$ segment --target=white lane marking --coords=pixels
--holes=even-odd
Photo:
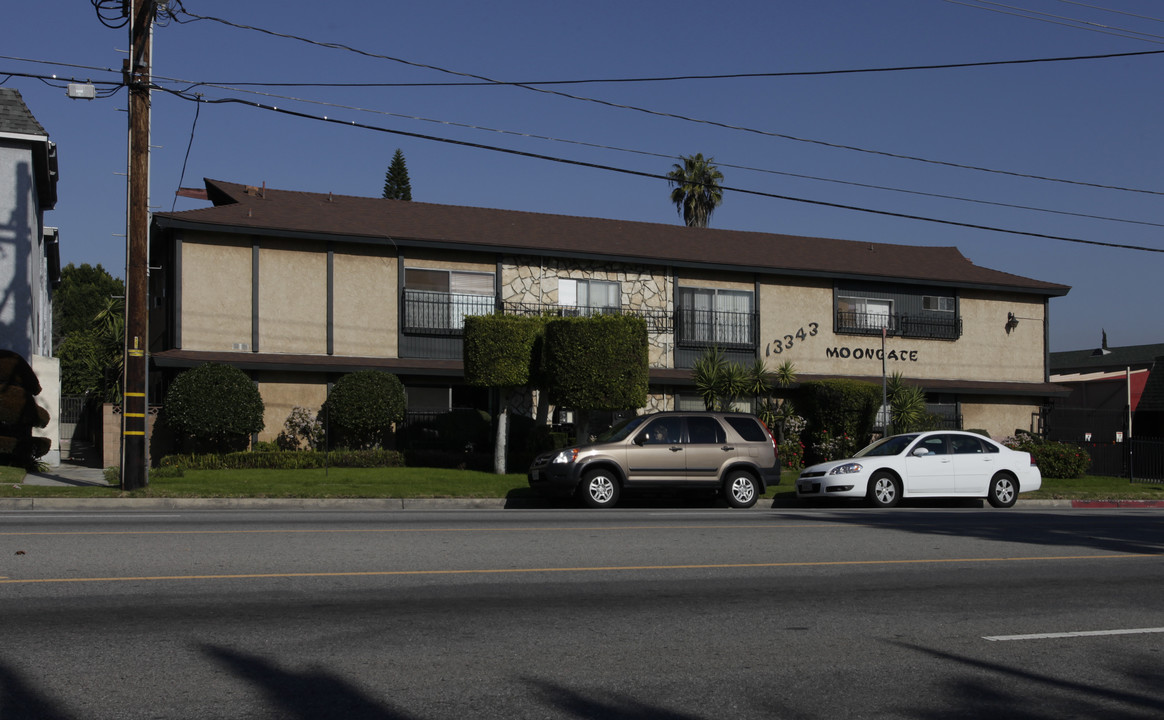
[[[1068,632],[1002,636],[986,636],[982,639],[990,641],[1007,641],[1066,638],[1121,635],[1138,634],[1164,633],[1164,627],[1159,628],[1119,629],[1113,630]]]

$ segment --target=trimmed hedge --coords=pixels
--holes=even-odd
[[[642,318],[623,315],[599,315],[594,317],[554,319],[546,324],[544,347],[543,367],[550,399],[553,403],[583,410],[623,410],[636,409],[646,405],[648,385],[648,339],[646,322]]]
[[[367,370],[346,374],[336,382],[323,406],[332,435],[330,441],[332,446],[344,446],[363,449],[386,446],[393,430],[393,425],[402,421],[405,416],[406,402],[403,385],[395,375],[377,370]]]
[[[805,437],[817,437],[823,434],[829,437],[847,438],[855,450],[865,445],[871,437],[877,411],[881,404],[881,387],[873,383],[846,379],[828,379],[803,383],[797,392],[794,401],[798,413],[805,418],[807,424]],[[805,464],[812,464],[822,460],[811,445]],[[850,448],[841,449],[842,457]]]
[[[240,450],[249,443],[250,435],[260,432],[264,427],[264,405],[260,394],[254,383],[243,371],[231,366],[215,363],[207,363],[178,374],[166,394],[163,409],[164,423],[179,436],[194,440],[195,450],[216,451]]]
[[[490,387],[520,387],[530,384],[534,374],[534,357],[538,341],[544,331],[546,319],[542,317],[492,315],[488,316],[469,316],[465,318],[463,348],[465,379],[471,385]]]
[[[223,454],[187,454],[166,456],[160,460],[160,468],[179,468],[183,470],[266,469],[291,470],[296,469],[321,469],[326,467],[368,468],[404,466],[403,455],[397,451],[378,449],[322,452],[307,451],[239,452]]]
[[[1082,477],[1090,466],[1091,458],[1083,449],[1076,445],[1055,441],[1049,441],[1033,436],[1025,435],[1018,439],[1008,440],[1005,444],[1013,449],[1029,452],[1038,466],[1043,478],[1066,479]]]

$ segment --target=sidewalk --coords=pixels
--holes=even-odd
[[[89,467],[64,461],[58,467],[50,468],[42,473],[27,473],[22,484],[33,486],[108,486],[102,468]]]
[[[37,508],[46,509],[118,508],[153,509],[205,508],[210,509],[305,508],[384,509],[464,509],[505,508],[544,509],[561,507],[561,503],[531,498],[516,499],[458,498],[419,498],[411,499],[389,498],[350,499],[272,498],[0,498],[0,510],[29,509]],[[108,486],[102,469],[62,461],[60,466],[41,473],[28,473],[22,484],[30,486]],[[1020,497],[1016,507],[1029,509],[1044,508],[1108,509],[1113,508],[1164,508],[1164,500],[1025,500]],[[772,501],[762,500],[751,509],[757,510],[844,507],[819,503],[804,503],[789,498]],[[960,500],[950,507],[985,507],[985,501]]]

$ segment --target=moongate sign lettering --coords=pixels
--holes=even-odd
[[[888,361],[911,362],[918,362],[919,350],[884,350],[880,348],[842,347],[826,348],[826,357],[833,358],[862,360],[863,359],[881,361],[883,357]]]

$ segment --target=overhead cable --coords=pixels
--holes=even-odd
[[[185,10],[179,1],[175,16],[185,15],[198,20],[211,21],[240,29],[250,30],[271,36],[294,40],[326,48],[343,50],[367,57],[387,60],[411,66],[487,82],[493,84],[503,84],[544,94],[662,117],[781,139],[890,158],[1015,177],[1072,185],[1117,190],[1154,195],[1164,195],[1164,192],[1139,189],[1107,184],[1066,179],[1034,174],[988,168],[980,166],[931,159],[899,153],[871,149],[752,128],[711,120],[696,118],[598,99],[575,95],[522,83],[507,83],[479,75],[457,71],[395,57],[362,50],[338,43],[322,42],[302,37],[241,24],[215,17],[196,15]]]
[[[607,171],[632,176],[661,180],[667,180],[667,175],[558,157],[479,143],[398,130],[311,114],[275,106],[270,106],[239,98],[222,98],[214,100],[199,100],[209,104],[236,104],[295,117],[401,136],[485,150],[523,157]],[[1096,246],[1159,253],[1164,253],[1164,248],[1155,248],[1144,246],[1090,240],[941,219],[796,197],[742,188],[719,186],[725,192],[731,192],[884,216],[1029,237]],[[194,99],[179,92],[162,88],[167,92],[187,100]]]

